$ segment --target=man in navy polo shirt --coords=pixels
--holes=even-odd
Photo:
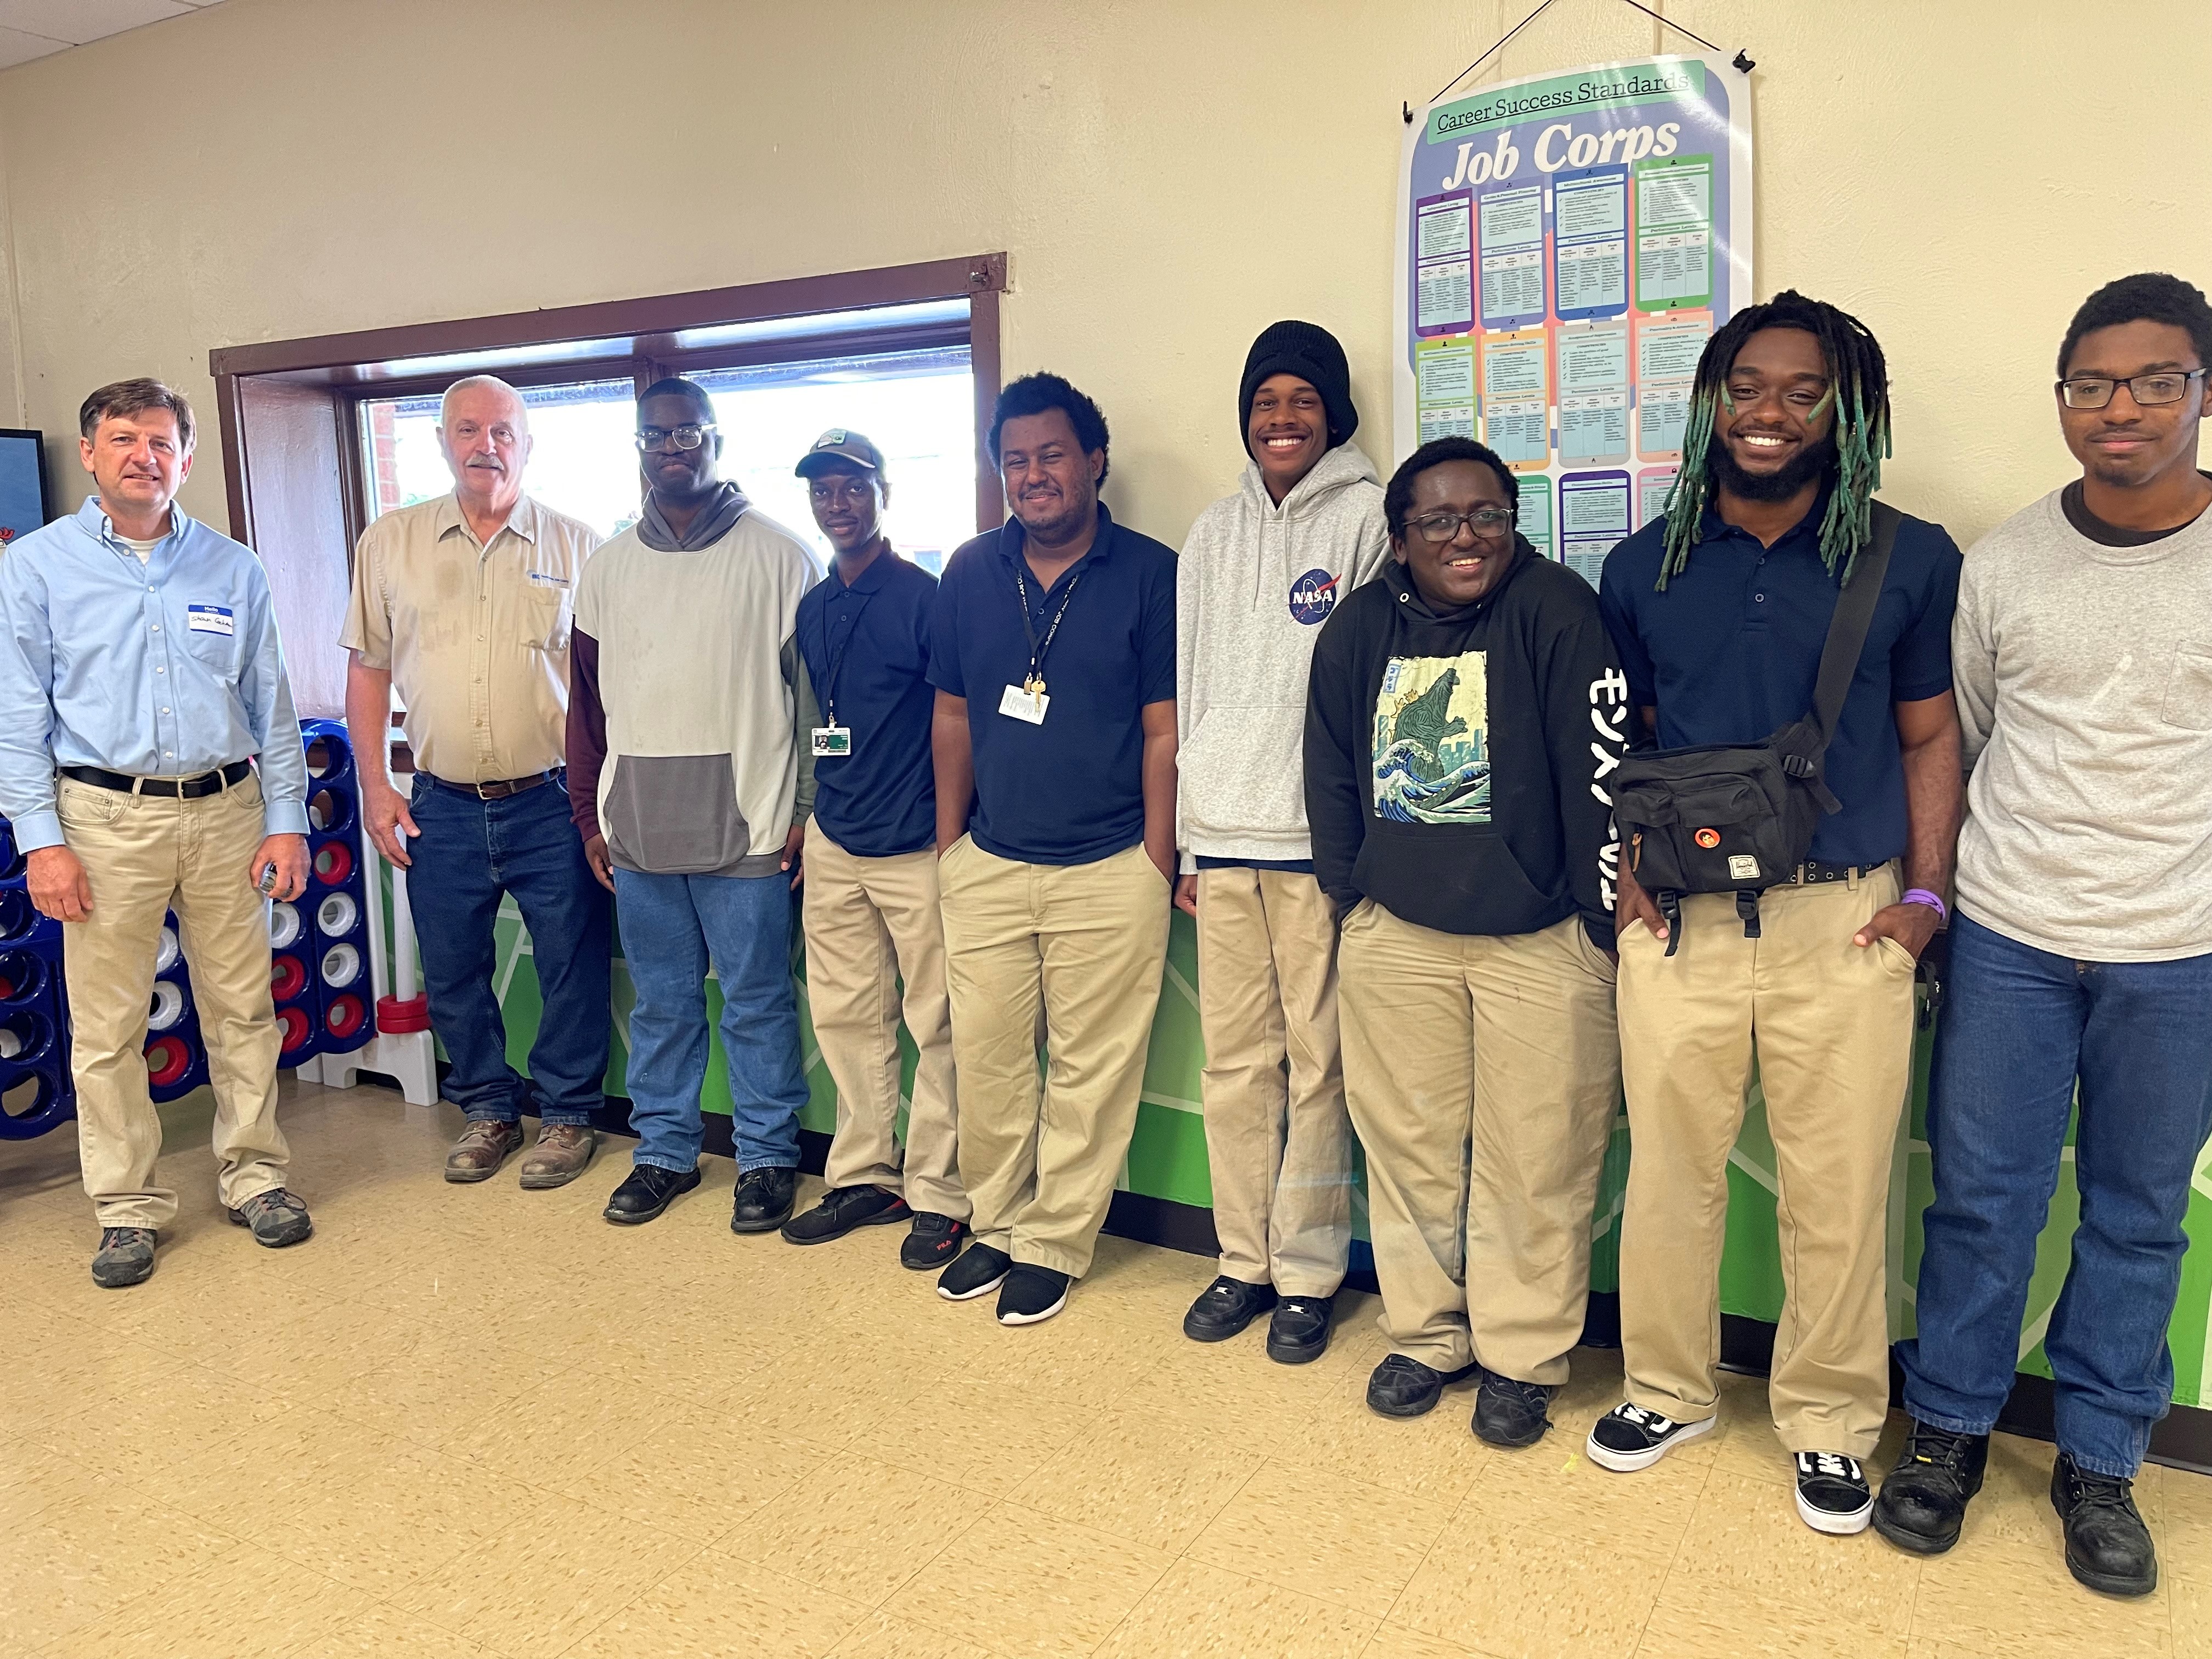
[[[807,989],[813,1030],[837,1091],[837,1125],[824,1172],[830,1189],[819,1205],[784,1224],[783,1237],[799,1245],[829,1242],[860,1227],[913,1220],[900,1260],[915,1270],[945,1266],[966,1234],[969,1205],[957,1171],[954,1075],[935,848],[936,822],[930,735],[933,694],[927,677],[936,578],[893,551],[880,525],[890,490],[880,451],[860,433],[832,428],[798,462],[816,521],[836,553],[828,577],[799,601],[794,630],[821,715],[810,737],[817,793],[806,831],[804,896]],[[902,1156],[894,1133],[902,1069],[896,1031],[902,1011],[918,1053]]]
[[[963,545],[948,563],[934,610],[929,678],[937,690],[933,730],[941,890],[960,1093],[959,1163],[973,1207],[974,1244],[939,1277],[939,1294],[963,1301],[998,1288],[1001,1324],[1032,1323],[1057,1313],[1089,1262],[1132,1132],[1164,959],[1175,860],[1176,729],[1175,554],[1163,544],[1115,524],[1097,495],[1108,471],[1108,428],[1096,404],[1059,376],[1033,374],[1000,392],[988,438],[1013,520]],[[1041,1089],[1036,1054],[1041,1031],[1050,1058]]]
[[[1796,879],[1760,895],[1756,938],[1729,893],[1684,895],[1673,932],[1623,855],[1618,896],[1619,1017],[1632,1156],[1622,1226],[1621,1298],[1626,1401],[1592,1430],[1590,1459],[1612,1470],[1642,1469],[1715,1423],[1718,1267],[1728,1211],[1728,1170],[1755,1053],[1774,1156],[1784,1297],[1771,1367],[1769,1407],[1782,1449],[1793,1458],[1800,1518],[1822,1533],[1853,1534],[1868,1525],[1872,1497],[1860,1462],[1874,1451],[1889,1402],[1884,1249],[1893,1152],[1911,1066],[1915,963],[1941,923],[1961,808],[1960,742],[1948,647],[1961,556],[1939,526],[1903,520],[1824,771],[1842,810],[1822,818]],[[1680,479],[1664,517],[1615,547],[1604,565],[1600,599],[1636,705],[1662,748],[1755,742],[1808,713],[1830,621],[1871,539],[1870,504],[1889,439],[1887,366],[1870,332],[1838,308],[1788,292],[1740,313],[1709,342],[1698,369]]]

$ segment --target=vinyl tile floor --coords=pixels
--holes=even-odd
[[[1363,1382],[1383,1349],[1372,1297],[1347,1295],[1329,1354],[1304,1369],[1269,1364],[1259,1330],[1212,1347],[1181,1337],[1180,1316],[1212,1271],[1204,1260],[1109,1238],[1060,1317],[1014,1331],[896,1266],[897,1227],[805,1249],[727,1231],[732,1165],[709,1158],[705,1185],[646,1228],[611,1227],[599,1210],[628,1162],[622,1140],[567,1189],[523,1193],[514,1170],[473,1188],[440,1178],[457,1113],[407,1107],[390,1091],[287,1085],[286,1122],[316,1237],[286,1252],[259,1250],[216,1206],[206,1091],[169,1108],[163,1178],[184,1196],[150,1283],[100,1291],[86,1273],[96,1236],[69,1132],[0,1147],[0,1644],[8,1659],[532,1659],[746,1655],[933,1659],[1297,1656],[1298,1659],[1661,1659],[1666,1656],[2212,1656],[2212,1480],[2148,1468],[2138,1494],[2161,1544],[2165,1583],[2140,1604],[2099,1599],[2067,1577],[2046,1498],[2049,1448],[2002,1436],[1960,1547],[1926,1563],[1866,1535],[1827,1540],[1801,1524],[1757,1381],[1729,1380],[1721,1430],[1639,1476],[1607,1475],[1579,1455],[1589,1424],[1618,1398],[1619,1356],[1579,1352],[1551,1435],[1527,1453],[1492,1453],[1471,1437],[1465,1384],[1426,1419],[1394,1423],[1365,1410]]]

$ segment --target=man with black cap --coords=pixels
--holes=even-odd
[[[1314,642],[1340,597],[1377,574],[1390,556],[1382,489],[1371,462],[1351,441],[1359,423],[1341,344],[1312,323],[1283,320],[1263,331],[1249,350],[1238,392],[1239,430],[1249,459],[1237,492],[1212,505],[1194,525],[1177,566],[1177,708],[1180,732],[1177,905],[1197,918],[1204,1115],[1219,1256],[1218,1275],[1185,1315],[1183,1332],[1196,1341],[1227,1340],[1272,1307],[1266,1352],[1281,1364],[1305,1363],[1323,1353],[1351,1238],[1352,1139],[1339,1056],[1335,917],[1315,877],[1302,787],[1304,711]]]
[[[957,1170],[954,1073],[937,866],[931,731],[934,692],[927,678],[936,577],[893,551],[880,523],[890,492],[881,452],[861,433],[833,427],[817,439],[794,469],[808,483],[811,514],[836,554],[829,575],[799,602],[795,635],[822,712],[809,744],[817,783],[814,813],[806,826],[804,896],[807,988],[814,1033],[837,1091],[836,1129],[824,1170],[829,1189],[818,1205],[783,1224],[783,1237],[799,1245],[830,1242],[860,1227],[913,1221],[900,1261],[915,1270],[946,1266],[966,1237],[969,1205]],[[901,1098],[901,1012],[918,1051],[902,1154],[893,1128]]]

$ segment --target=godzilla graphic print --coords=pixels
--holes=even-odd
[[[1486,741],[1486,685],[1484,653],[1476,650],[1452,658],[1394,657],[1385,668],[1376,701],[1371,740],[1375,808],[1379,817],[1403,822],[1468,824],[1491,822],[1491,769]]]

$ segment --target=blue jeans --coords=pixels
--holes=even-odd
[[[2157,963],[2081,963],[2022,945],[1960,915],[1954,923],[1950,977],[1936,1044],[1928,1112],[1936,1197],[1925,1213],[1916,1338],[1899,1344],[1907,1407],[1915,1417],[1953,1433],[1990,1431],[2012,1388],[2035,1249],[2056,1187],[2078,1079],[2080,1113],[2074,1160],[2081,1209],[2069,1270],[2043,1344],[2055,1378],[2057,1442],[2087,1472],[2131,1478],[2147,1451],[2153,1425],[2168,1411],[2174,1372],[2166,1339],[2188,1241],[2183,1230],[2194,1163],[2212,1127],[2212,955]]]
[[[565,788],[558,780],[502,799],[484,801],[440,786],[418,773],[411,789],[410,811],[421,833],[410,845],[409,894],[433,1025],[452,1063],[440,1091],[474,1121],[517,1121],[527,1106],[547,1124],[583,1124],[603,1104],[611,1028],[611,906],[584,858]],[[525,1079],[507,1064],[507,1034],[492,981],[497,960],[494,927],[503,893],[513,896],[528,931],[543,1007]]]
[[[634,1162],[686,1172],[696,1166],[703,1139],[700,1096],[710,1054],[704,984],[710,958],[724,999],[720,1022],[733,1109],[733,1134],[740,1168],[798,1166],[798,1112],[807,1100],[790,962],[793,901],[787,874],[743,877],[658,875],[616,870],[623,955],[637,995],[630,1018],[628,1076],[632,1127],[641,1138]]]

